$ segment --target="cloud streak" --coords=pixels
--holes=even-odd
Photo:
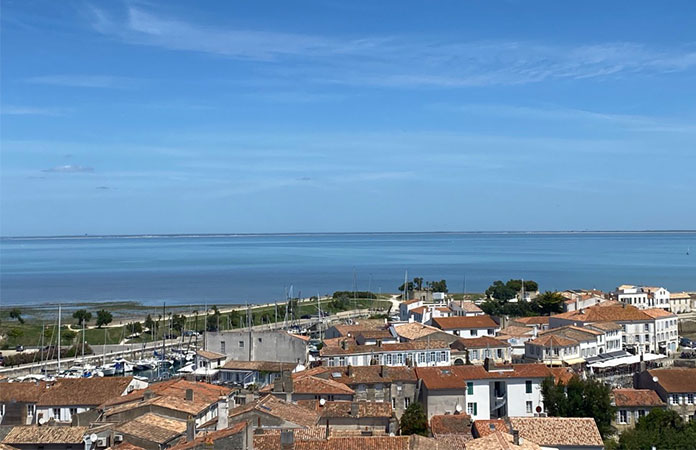
[[[90,88],[130,89],[135,85],[135,81],[129,78],[112,76],[98,75],[66,74],[58,74],[56,75],[46,75],[27,78],[26,81],[33,84],[39,84],[66,87]]]
[[[641,74],[668,73],[688,70],[696,67],[696,50],[676,48],[655,48],[632,42],[610,42],[576,46],[525,41],[479,41],[463,42],[416,38],[405,36],[369,36],[351,39],[329,38],[322,36],[293,33],[213,27],[156,14],[141,7],[128,6],[124,17],[118,18],[96,8],[92,8],[92,26],[98,32],[131,44],[158,47],[174,51],[185,51],[268,64],[283,63],[282,70],[276,71],[276,76],[299,77],[318,83],[332,83],[394,87],[438,87],[453,88],[496,85],[513,85],[565,79],[593,79]]]
[[[8,105],[0,107],[0,112],[4,115],[29,116],[47,116],[56,117],[65,115],[66,110],[61,108],[27,106],[21,106]]]
[[[94,172],[94,169],[91,167],[76,165],[62,165],[42,170],[42,172],[51,173],[89,173]]]

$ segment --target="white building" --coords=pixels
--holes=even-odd
[[[677,314],[691,312],[692,310],[692,303],[690,294],[686,292],[680,292],[678,293],[671,293],[669,301],[669,310],[673,313]]]
[[[640,309],[659,308],[668,310],[670,301],[670,293],[664,288],[660,287],[656,287],[625,285],[618,287],[615,293],[616,298],[619,302],[634,306]]]
[[[468,413],[473,420],[486,420],[508,416],[532,417],[537,412],[537,408],[542,409],[541,382],[553,373],[543,364],[519,364],[496,366],[490,364],[486,366],[455,366],[431,368],[416,368],[417,377],[422,380],[421,400],[425,407],[429,420],[433,415],[446,414],[453,414],[458,411]]]
[[[567,325],[588,326],[586,325],[608,322],[614,322],[622,327],[621,333],[622,345],[623,349],[632,349],[637,353],[657,353],[670,354],[676,350],[678,341],[677,316],[660,308],[644,309],[624,304],[620,305],[595,306],[590,308],[558,314],[550,317],[550,327],[555,328]]]
[[[500,325],[493,320],[489,315],[479,315],[477,316],[459,316],[436,318],[432,318],[431,325],[448,333],[464,338],[474,338],[484,336],[494,337],[500,330]]]
[[[540,361],[550,364],[563,363],[570,365],[584,362],[588,358],[608,352],[616,351],[621,349],[621,325],[609,322],[593,324],[588,324],[584,327],[568,325],[551,329],[541,333],[538,338],[525,343],[525,358],[529,360]]]
[[[418,367],[427,366],[444,366],[450,364],[450,347],[445,341],[426,340],[376,345],[355,345],[347,340],[343,340],[337,345],[326,346],[320,350],[320,358],[324,366],[343,366],[347,365],[358,366],[380,365],[393,366],[401,366],[410,365]]]

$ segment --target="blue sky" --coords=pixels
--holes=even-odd
[[[346,231],[696,229],[696,7],[691,1],[659,2],[424,1],[374,2],[317,1],[295,2],[113,2],[4,0],[2,4],[1,128],[2,160],[1,235]]]

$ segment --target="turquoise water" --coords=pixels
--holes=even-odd
[[[408,270],[409,278],[446,279],[451,291],[462,292],[465,282],[467,292],[482,292],[493,280],[514,278],[535,279],[542,289],[591,288],[610,290],[623,283],[661,285],[671,290],[696,290],[696,233],[440,233],[344,234],[146,237],[58,238],[5,238],[0,241],[0,292],[3,304],[33,304],[49,302],[134,300],[149,304],[217,303],[264,302],[282,298],[291,286],[295,295],[309,296],[341,290],[353,290],[354,278],[359,290],[394,292]]]

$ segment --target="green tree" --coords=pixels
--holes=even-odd
[[[107,311],[103,309],[98,311],[97,310],[97,315],[96,324],[98,328],[100,328],[104,325],[107,325],[112,322],[113,318],[112,314],[108,311]]]
[[[148,314],[144,322],[144,326],[148,329],[149,334],[154,337],[154,333],[155,323],[150,314]]]
[[[9,312],[9,317],[12,319],[16,319],[20,324],[24,324],[25,320],[21,317],[21,310],[18,308],[12,308]]]
[[[180,334],[183,332],[186,322],[186,318],[184,315],[174,314],[172,317],[172,328]]]
[[[75,320],[76,318],[80,326],[84,323],[88,322],[92,318],[92,314],[85,309],[79,309],[74,312],[72,316]]]
[[[11,328],[7,333],[8,337],[15,339],[19,338],[19,337],[23,336],[24,333],[23,332],[20,328]]]
[[[488,299],[495,300],[501,303],[504,303],[511,299],[515,298],[518,291],[504,284],[501,280],[498,280],[493,282],[493,283],[485,292]]]
[[[577,377],[573,377],[566,386],[562,383],[555,384],[553,377],[549,377],[542,382],[542,394],[544,405],[549,416],[572,417],[593,417],[601,435],[605,439],[614,432],[611,422],[616,410],[611,403],[611,387],[595,379],[582,380]]]
[[[427,284],[432,291],[437,292],[442,292],[447,293],[448,291],[446,280],[442,280],[438,281],[433,281],[427,282]]]
[[[425,280],[421,277],[416,277],[413,279],[413,283],[416,289],[418,290],[422,290],[423,286],[423,281]]]
[[[143,329],[141,322],[137,322],[127,323],[126,325],[126,329],[129,334],[136,334],[142,333]]]
[[[629,429],[620,434],[618,444],[614,448],[622,450],[655,448],[659,450],[676,449],[693,449],[696,441],[696,422],[685,422],[676,411],[669,409],[654,409],[648,414],[639,420],[634,429]]]
[[[77,333],[67,328],[66,328],[61,331],[61,345],[71,345],[75,339],[77,335]]]
[[[413,291],[414,289],[414,283],[411,281],[410,281],[406,284],[408,292],[409,291]],[[402,283],[398,288],[399,291],[403,292],[404,290],[404,284]]]
[[[400,423],[400,431],[402,435],[407,435],[416,434],[424,436],[428,436],[428,423],[426,415],[422,405],[418,402],[412,402],[402,415]]]
[[[210,315],[208,315],[207,322],[207,331],[218,331],[218,324],[220,316],[220,313],[217,307],[218,306],[213,306],[211,309],[213,313]]]
[[[563,306],[565,299],[560,293],[547,291],[532,300],[532,307],[539,313],[543,315],[549,315],[555,313],[559,313],[563,311]]]

